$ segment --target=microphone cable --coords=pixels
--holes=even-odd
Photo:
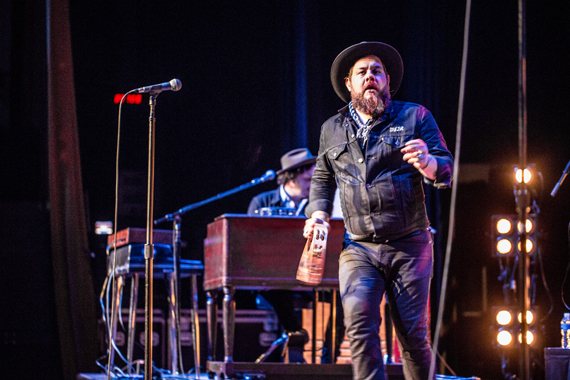
[[[111,360],[113,356],[111,350],[115,350],[131,368],[132,364],[127,362],[117,348],[113,338],[113,327],[115,324],[115,314],[120,314],[120,308],[116,312],[114,309],[116,293],[116,285],[115,273],[117,262],[117,232],[119,192],[119,172],[120,140],[121,124],[122,106],[127,96],[136,90],[132,90],[123,95],[119,104],[118,116],[117,135],[116,149],[115,170],[114,210],[113,225],[113,242],[109,253],[113,251],[113,258],[111,271],[107,275],[110,281],[104,281],[107,286],[107,303],[109,298],[108,292],[111,291],[111,308],[107,305],[106,312],[108,324],[106,329],[109,342],[108,351],[107,380],[110,380],[112,368],[111,367]],[[109,308],[112,311],[109,319]]]

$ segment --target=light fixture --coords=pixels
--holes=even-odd
[[[113,234],[113,222],[111,221],[96,221],[95,224],[95,234],[100,235],[109,235]]]
[[[533,239],[527,236],[526,241],[526,253],[530,255],[534,253],[535,246],[536,246],[533,241]],[[521,250],[521,245],[520,240],[517,245],[517,248],[520,253]]]
[[[519,233],[522,232],[522,224],[518,220],[518,215],[514,214],[508,215],[493,215],[491,219],[492,239],[492,255],[498,257],[509,257],[517,255],[521,249],[519,238]],[[527,254],[531,255],[535,253],[537,249],[536,230],[536,216],[533,214],[528,214],[525,222],[526,240],[526,246]]]
[[[499,310],[496,314],[496,318],[495,318],[498,324],[502,326],[509,325],[512,321],[512,315],[510,311],[506,310],[502,309],[504,310]]]
[[[518,310],[518,307],[509,306],[505,307],[493,307],[492,310],[495,321],[494,325],[495,335],[495,340],[498,347],[505,348],[510,348],[518,344],[522,343],[521,324],[521,314]],[[527,338],[526,342],[530,346],[536,343],[536,330],[534,322],[536,320],[535,316],[536,310],[533,309],[526,312],[527,332]],[[516,314],[517,318],[514,317]]]
[[[526,313],[527,324],[532,324],[534,320],[534,314],[531,310],[527,310]],[[518,315],[518,319],[519,323],[522,322],[522,317],[521,319],[522,313],[519,312]]]
[[[524,170],[524,183],[529,183],[532,178],[532,176],[531,171],[527,168],[525,169]],[[521,183],[523,178],[523,171],[517,167],[516,170],[515,174],[515,178],[518,183]]]
[[[513,165],[513,167],[515,178],[516,183],[520,184],[523,180],[524,178],[524,183],[527,184],[531,184],[533,181],[535,177],[536,171],[536,165],[533,163],[529,163],[531,164],[527,164],[527,166],[524,170],[523,172],[518,165]]]
[[[513,338],[511,332],[507,330],[500,330],[497,335],[497,342],[500,346],[504,347],[508,346],[513,342]]]
[[[527,338],[526,342],[529,346],[533,344],[534,340],[534,335],[532,331],[527,331]],[[522,343],[522,333],[519,333],[518,336],[518,342],[521,343]]]

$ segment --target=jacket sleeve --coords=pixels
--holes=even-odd
[[[422,119],[420,131],[420,138],[426,142],[430,153],[437,161],[438,166],[435,180],[431,180],[425,177],[424,178],[425,182],[437,188],[445,188],[450,186],[452,182],[454,160],[452,154],[448,149],[445,140],[438,127],[435,120],[430,112],[425,109],[426,114]]]
[[[263,207],[260,202],[260,197],[258,196],[256,196],[252,198],[248,207],[247,214],[250,215],[256,215],[255,211]]]
[[[330,138],[327,126],[328,121],[324,123],[321,129],[319,152],[317,157],[315,169],[311,182],[309,203],[305,209],[305,216],[310,217],[314,211],[324,211],[331,215],[332,213],[336,184],[334,172],[326,154],[328,150],[328,142]]]

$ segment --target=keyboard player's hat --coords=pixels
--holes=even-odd
[[[308,148],[299,148],[288,152],[281,157],[281,169],[275,173],[278,175],[284,172],[291,171],[297,168],[307,165],[314,164],[317,157],[312,155]]]

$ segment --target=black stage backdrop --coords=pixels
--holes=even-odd
[[[424,104],[434,114],[450,148],[454,152],[465,5],[456,1],[253,1],[162,2],[76,0],[69,4],[77,126],[94,290],[84,293],[96,303],[105,273],[105,240],[92,233],[96,220],[113,220],[115,162],[118,107],[113,98],[135,88],[180,78],[184,87],[178,92],[163,92],[156,100],[156,179],[155,218],[238,186],[279,167],[279,157],[288,150],[307,145],[316,155],[320,125],[343,105],[330,86],[329,71],[333,59],[343,48],[366,39],[387,42],[401,51],[405,66],[404,82],[395,98]],[[492,349],[490,306],[502,304],[503,296],[497,260],[491,257],[490,216],[516,212],[509,168],[517,162],[517,1],[474,1],[469,47],[455,243],[453,247],[448,298],[440,351],[459,376],[502,378],[498,353]],[[21,377],[37,365],[57,375],[62,373],[57,329],[49,217],[47,62],[45,2],[3,1],[0,11],[0,100],[2,204],[2,237],[7,249],[1,250],[3,287],[1,328],[11,355],[2,354],[2,367]],[[540,365],[543,347],[559,346],[558,324],[564,310],[560,292],[568,259],[567,225],[570,218],[570,184],[565,183],[555,199],[549,195],[570,157],[568,126],[570,74],[565,65],[570,57],[569,3],[562,0],[547,2],[527,1],[528,159],[542,172],[542,188],[539,192],[541,243],[546,278],[553,298],[553,312],[543,321],[545,328],[533,356]],[[145,226],[149,97],[143,94],[141,103],[123,105],[120,161],[121,185],[118,229]],[[183,258],[202,260],[206,225],[222,213],[244,213],[251,197],[276,185],[271,183],[246,190],[183,215]],[[447,231],[450,190],[427,192],[430,216],[438,232],[434,289],[439,285]],[[538,280],[536,300],[544,317],[551,306],[545,286]]]

